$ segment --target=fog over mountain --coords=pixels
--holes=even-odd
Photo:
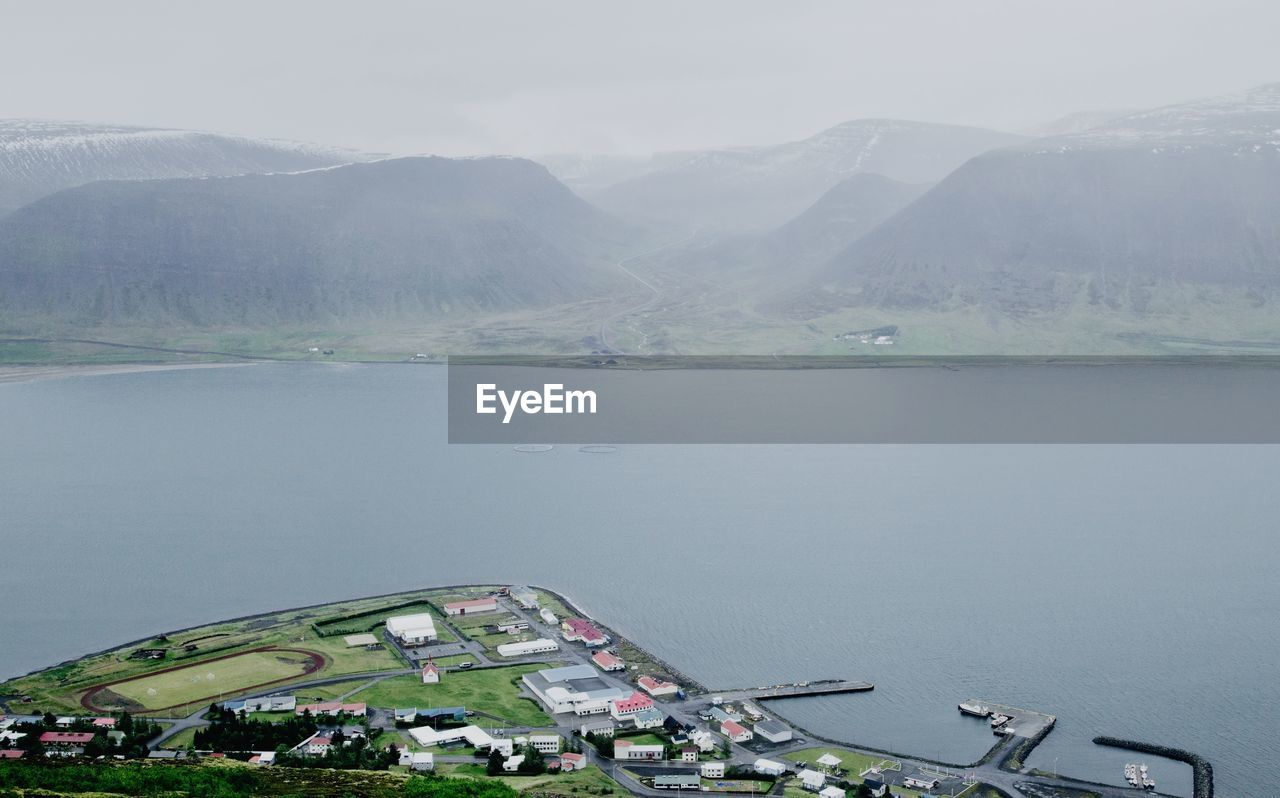
[[[760,230],[778,226],[802,212],[832,186],[853,174],[869,172],[907,183],[936,182],[974,155],[1022,141],[1022,137],[984,129],[893,120],[872,119],[847,122],[800,141],[778,145],[664,154],[653,159],[651,172],[585,194],[594,202],[616,215],[680,229],[704,228],[729,231]]]
[[[539,305],[610,293],[620,279],[610,259],[633,235],[628,227],[586,204],[533,161],[505,158],[461,159],[409,158],[343,166],[300,173],[219,178],[100,182],[54,194],[0,219],[0,308],[14,314],[38,315],[88,324],[121,323],[254,326],[331,321],[421,319],[440,314]]]
[[[101,180],[127,180],[296,171],[351,162],[365,158],[356,152],[279,140],[250,138],[193,131],[40,120],[10,119],[0,121],[0,215],[59,190]]]
[[[1135,113],[1077,133],[1042,139],[981,155],[956,170],[930,192],[832,259],[821,280],[856,304],[941,309],[964,305],[982,305],[1014,312],[1059,308],[1077,303],[1138,312],[1163,308],[1175,298],[1194,299],[1196,286],[1235,292],[1259,304],[1280,286],[1280,83],[1238,94]]]

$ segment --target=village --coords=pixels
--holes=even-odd
[[[829,798],[932,798],[1003,794],[993,785],[1014,780],[990,764],[979,772],[844,746],[814,737],[763,706],[767,702],[800,696],[863,692],[874,688],[867,682],[829,680],[712,692],[688,679],[546,590],[517,586],[435,592],[309,621],[324,646],[302,634],[271,647],[253,646],[261,640],[248,636],[236,653],[201,660],[201,666],[155,666],[145,674],[91,686],[77,695],[81,707],[116,710],[91,715],[7,714],[0,722],[0,758],[123,756],[127,746],[152,760],[227,759],[258,767],[311,764],[500,779],[519,786],[556,780],[570,792],[605,794],[611,785],[633,794],[655,796],[674,791]],[[278,688],[267,685],[208,702],[176,703],[241,670],[242,661],[265,653],[281,668],[296,656],[298,672]],[[145,647],[115,653],[116,662],[162,662],[174,645]],[[330,675],[348,657],[353,670],[368,656],[397,667]],[[1026,729],[1053,719],[1026,712],[1017,722]],[[308,657],[327,650],[327,665],[317,668]],[[153,710],[128,696],[151,700]]]

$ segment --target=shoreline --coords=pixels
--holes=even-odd
[[[18,384],[64,378],[115,375],[162,371],[240,367],[256,365],[252,362],[202,362],[200,363],[181,363],[77,365],[73,364],[50,366],[27,365],[0,366],[0,384]]]

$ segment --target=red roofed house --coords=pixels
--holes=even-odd
[[[581,641],[588,647],[604,645],[609,639],[593,624],[587,620],[575,618],[570,618],[563,621],[562,625],[562,635],[566,641]]]
[[[305,743],[305,750],[307,755],[317,756],[321,756],[328,753],[332,748],[332,738],[325,736],[314,736]]]
[[[625,663],[616,656],[606,651],[599,651],[592,655],[593,662],[602,670],[607,672],[625,670]]]
[[[446,614],[450,616],[496,611],[498,606],[495,598],[487,598],[446,603],[444,607]]]
[[[49,731],[41,734],[40,741],[44,746],[63,747],[71,747],[84,746],[94,739],[95,734],[88,732],[59,732]]]
[[[732,720],[726,720],[721,725],[720,729],[722,733],[734,742],[739,743],[751,740],[754,736],[752,731]]]
[[[25,754],[25,750],[15,749],[0,749],[0,759],[16,759],[20,758]]]
[[[97,727],[114,728],[116,724],[116,720],[114,718],[106,717],[99,717],[92,720],[92,726]]]
[[[586,764],[585,755],[578,753],[564,753],[560,755],[562,771],[567,772],[583,769]]]
[[[615,719],[619,719],[630,716],[654,706],[654,702],[650,697],[639,692],[634,692],[626,698],[614,699],[610,704],[610,713]]]
[[[679,689],[678,685],[646,675],[641,677],[638,681],[638,685],[652,696],[671,695],[677,693]]]

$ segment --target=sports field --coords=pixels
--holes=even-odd
[[[101,692],[94,690],[85,696],[85,701],[105,709],[113,703],[122,703],[147,710],[152,710],[184,705],[234,695],[258,686],[298,677],[317,670],[323,663],[323,657],[306,651],[287,649],[257,650],[167,670],[103,686]],[[117,702],[114,697],[124,700]]]

